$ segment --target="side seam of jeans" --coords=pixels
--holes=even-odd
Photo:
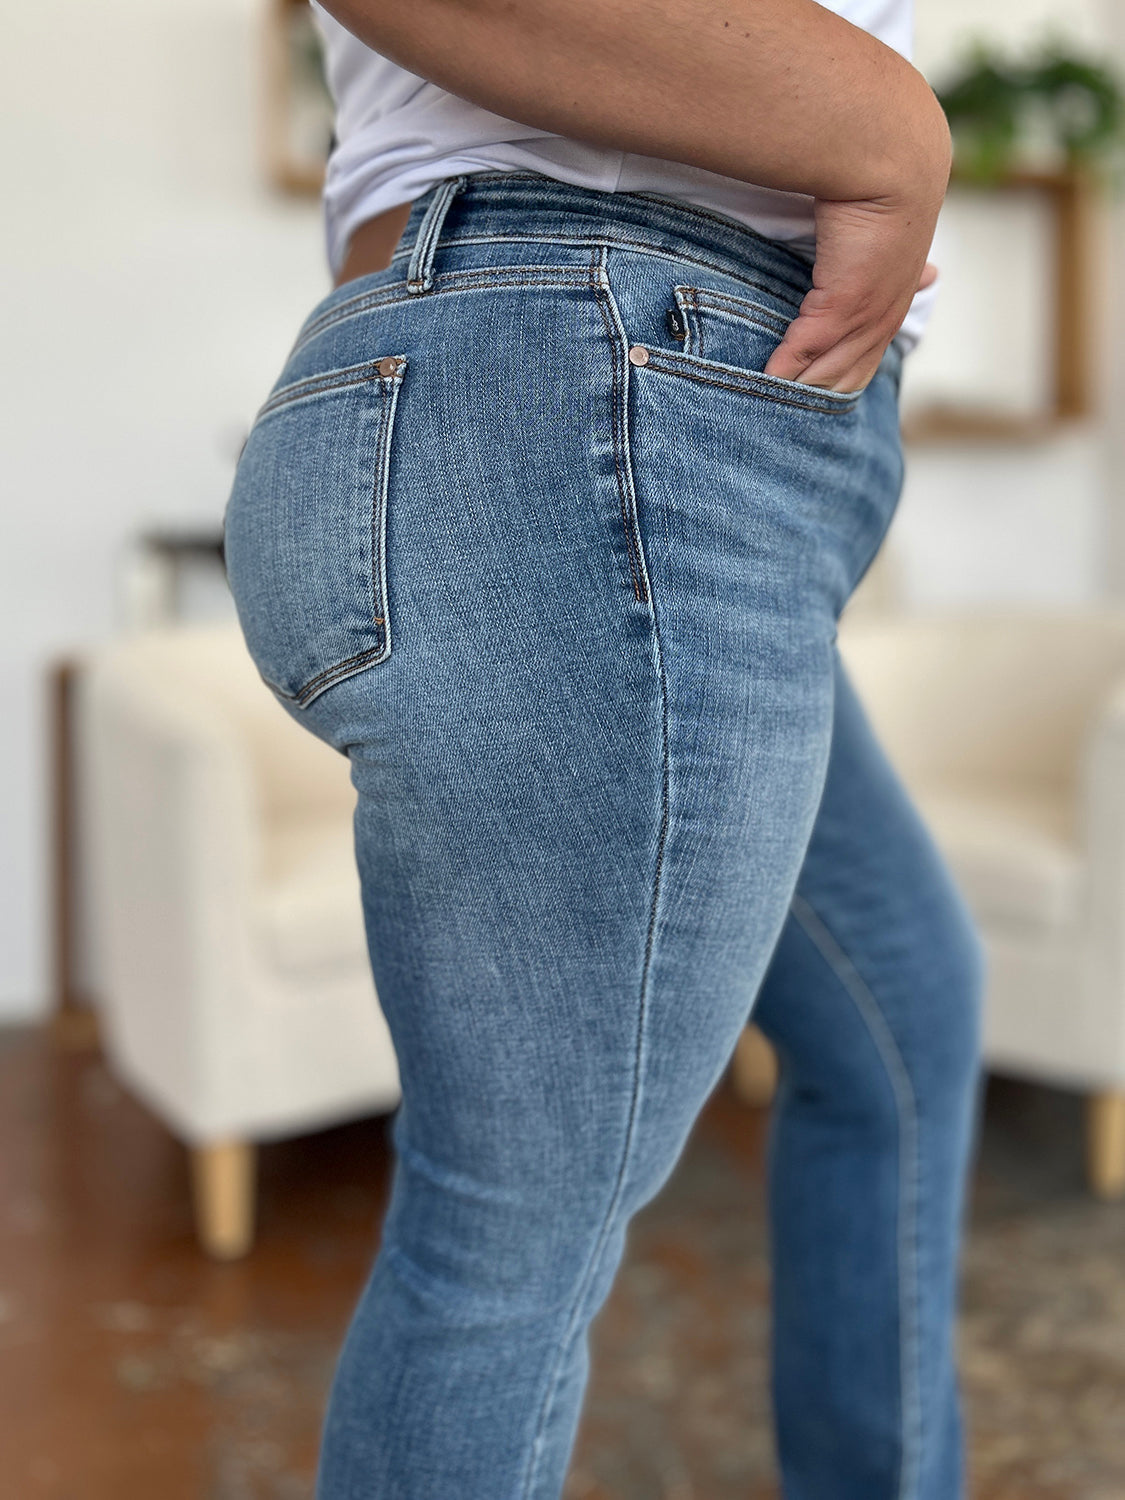
[[[608,1203],[575,1292],[569,1316],[548,1375],[534,1430],[523,1490],[523,1500],[532,1500],[552,1403],[571,1343],[580,1326],[584,1302],[615,1220],[626,1185],[640,1111],[648,1017],[652,960],[658,923],[670,814],[670,749],[668,688],[660,630],[642,552],[633,566],[639,566],[643,593],[636,596],[647,605],[654,668],[659,686],[661,713],[661,766],[660,821],[639,990],[631,1092],[619,1165]],[[627,342],[622,321],[606,275],[604,245],[595,251],[591,267],[591,283],[613,347],[613,379],[615,467],[627,524],[635,525],[635,495],[628,431],[628,362],[621,357]]]
[[[911,1500],[916,1491],[920,1469],[923,1430],[920,1385],[920,1301],[918,1281],[918,1210],[920,1197],[917,1104],[906,1064],[878,1002],[861,974],[807,899],[795,891],[790,904],[793,915],[840,981],[854,1003],[870,1035],[891,1082],[899,1120],[900,1147],[898,1237],[900,1333],[900,1359],[902,1450],[898,1492],[899,1500]]]

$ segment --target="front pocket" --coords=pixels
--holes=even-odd
[[[863,395],[863,390],[838,391],[764,373],[764,367],[784,336],[791,319],[762,304],[713,288],[676,285],[673,289],[677,312],[668,325],[679,324],[682,355],[681,372],[717,383],[739,376],[748,377],[747,391],[783,404],[831,414],[849,412]]]
[[[392,442],[407,357],[392,354],[363,364],[314,375],[278,388],[260,410],[241,455],[224,516],[224,550],[227,574],[248,649],[271,690],[302,708],[339,681],[386,660],[392,650],[387,581],[387,514],[392,472]]]

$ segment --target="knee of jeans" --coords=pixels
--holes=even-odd
[[[946,900],[934,906],[927,932],[918,936],[919,953],[926,955],[917,979],[916,1013],[899,1041],[912,1091],[923,1114],[932,1120],[950,1122],[963,1116],[974,1094],[980,1070],[982,1027],[987,964],[983,939],[960,892],[951,886]]]
[[[917,950],[923,959],[917,981],[918,1012],[903,1045],[915,1092],[928,1100],[930,1112],[944,1119],[952,1118],[974,1089],[979,1069],[986,970],[986,956],[983,940],[962,894],[950,876],[943,897],[931,904],[929,921],[916,936]]]
[[[781,960],[765,987],[754,1016],[777,1047],[782,1065],[781,1098],[786,1109],[814,1111],[818,1118],[870,1134],[897,1132],[904,1099],[912,1098],[936,1118],[952,1118],[973,1089],[978,1072],[986,963],[983,943],[960,892],[947,879],[912,906],[910,923],[895,934],[891,947],[877,958],[862,959],[838,946],[814,909],[808,916],[809,931],[791,925],[778,952]]]
[[[479,1171],[451,1170],[411,1144],[399,1148],[390,1202],[384,1220],[381,1254],[421,1316],[468,1325],[511,1325],[569,1316],[579,1290],[612,1274],[624,1244],[616,1180],[617,1162],[608,1150],[594,1151],[576,1142],[568,1153],[561,1145],[553,1163],[516,1148],[499,1168],[481,1162]]]
[[[934,998],[937,1010],[933,1025],[934,1039],[944,1043],[938,1050],[953,1085],[970,1083],[979,1063],[985,990],[987,981],[987,955],[982,935],[961,892],[953,885],[941,928],[935,933],[931,950],[941,955]]]

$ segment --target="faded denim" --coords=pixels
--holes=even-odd
[[[264,679],[295,720],[349,757],[356,792],[355,839],[373,974],[396,1047],[404,1093],[394,1120],[395,1173],[379,1251],[346,1337],[326,1410],[318,1500],[559,1500],[588,1377],[588,1326],[610,1290],[632,1216],[664,1185],[752,1010],[783,1061],[769,1159],[776,1434],[786,1500],[955,1500],[963,1494],[962,1434],[953,1346],[959,1236],[977,1110],[982,953],[977,934],[926,829],[875,741],[836,652],[836,618],[880,546],[901,494],[897,343],[863,392],[833,393],[760,373],[811,283],[809,262],[726,217],[655,194],[603,194],[522,171],[449,177],[417,201],[391,266],[331,291],[308,317],[242,454],[225,518],[227,569],[248,646]]]

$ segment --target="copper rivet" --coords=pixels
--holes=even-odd
[[[377,363],[377,369],[382,376],[391,376],[398,372],[399,364],[399,360],[394,357],[386,357],[381,359]]]
[[[635,365],[642,366],[648,363],[650,358],[648,349],[640,345],[634,345],[629,350],[629,360]]]

